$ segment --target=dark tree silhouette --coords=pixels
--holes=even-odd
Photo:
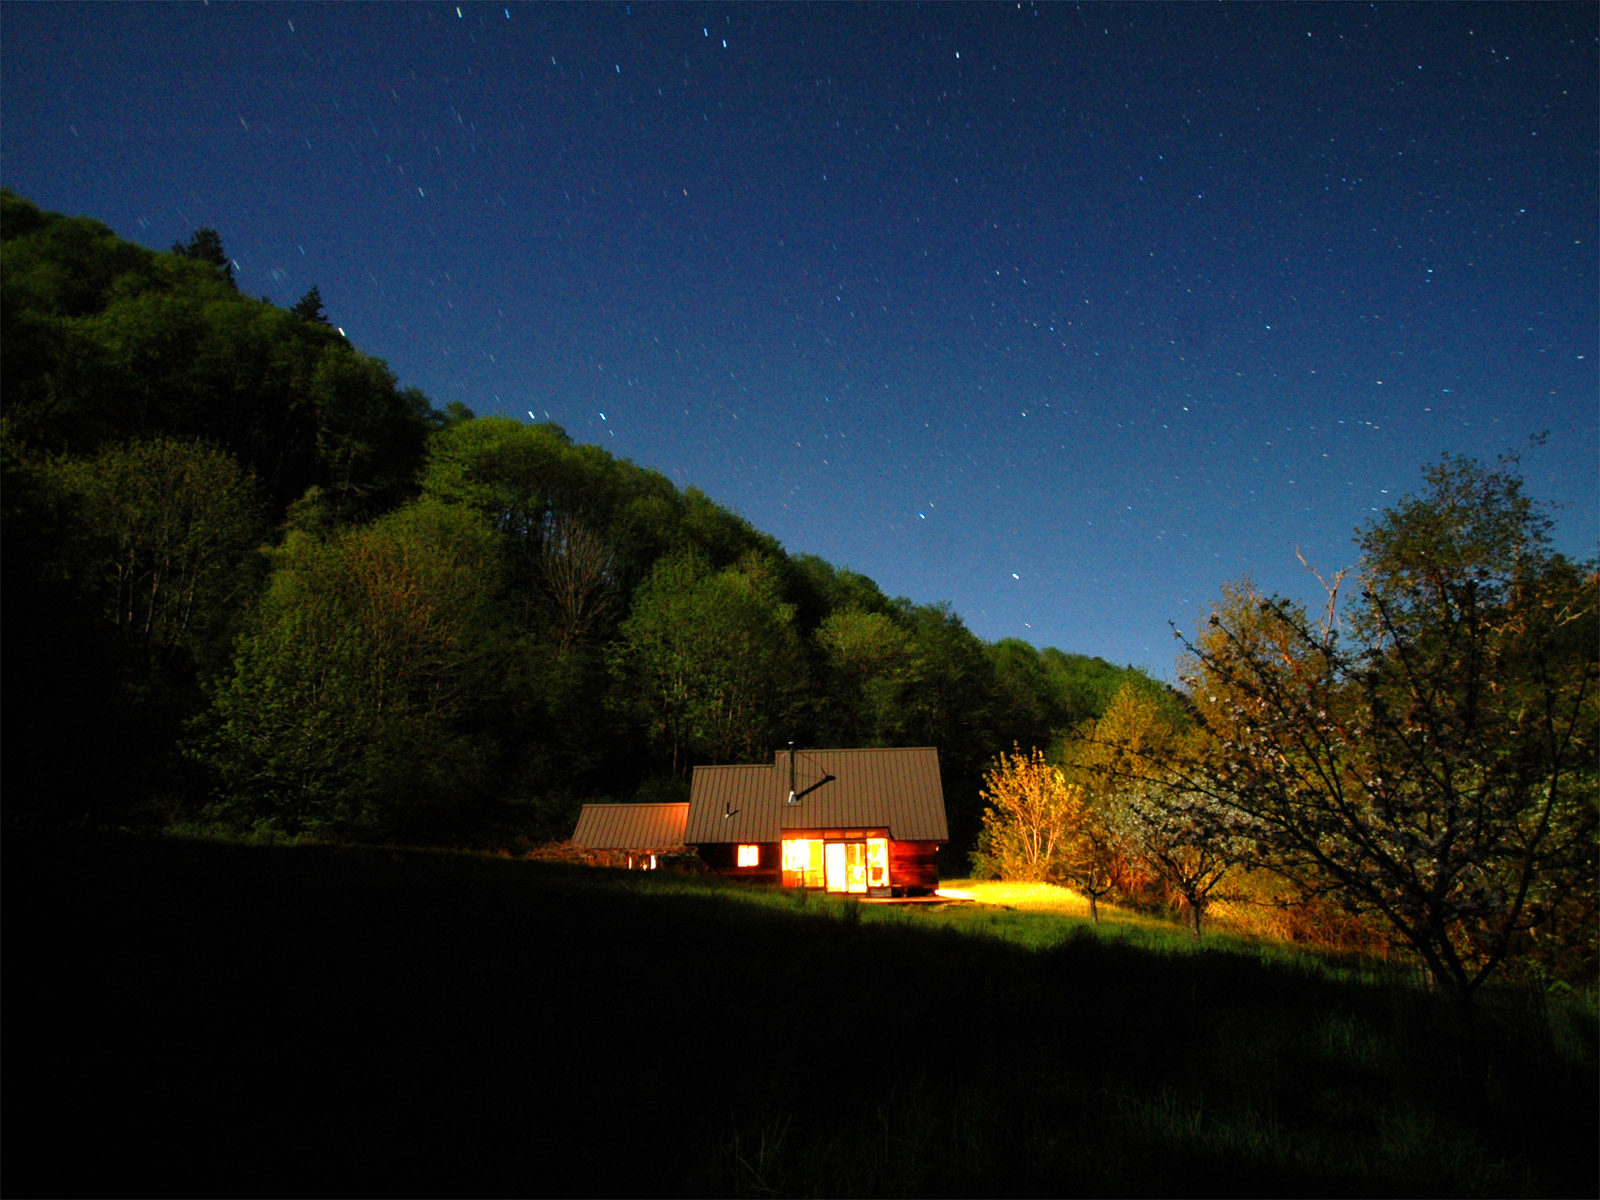
[[[219,233],[214,229],[202,226],[193,233],[187,243],[179,242],[173,244],[172,253],[207,263],[221,270],[230,283],[234,283],[231,258],[225,252]]]
[[[293,305],[290,311],[305,320],[324,325],[332,325],[324,309],[319,289],[315,284]]]

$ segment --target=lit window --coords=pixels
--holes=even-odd
[[[866,857],[869,887],[880,888],[889,886],[888,841],[883,838],[868,838],[866,845]]]
[[[785,884],[813,887],[822,887],[824,882],[824,843],[820,840],[799,838],[783,841],[783,869],[790,877],[785,880]]]
[[[737,867],[754,867],[759,865],[759,846],[755,844],[738,844],[737,849]]]

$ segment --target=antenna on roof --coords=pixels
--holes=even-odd
[[[790,790],[786,801],[787,805],[797,805],[808,794],[820,788],[827,783],[835,781],[837,777],[824,771],[821,778],[802,789],[797,789],[794,743],[790,742],[789,755],[790,777]]]

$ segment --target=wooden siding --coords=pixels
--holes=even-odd
[[[689,805],[685,803],[628,803],[614,804],[596,803],[583,805],[573,837],[574,845],[589,849],[645,851],[658,853],[684,849],[686,844],[685,830]]]
[[[926,894],[937,890],[939,883],[937,860],[938,843],[930,841],[907,842],[890,839],[888,847],[889,890],[895,896]],[[781,881],[784,886],[805,886],[819,889],[825,887],[825,872],[809,876],[803,885],[798,871],[781,872]],[[825,830],[813,835],[820,840],[864,840],[868,837],[883,836],[883,830],[869,831],[857,838],[854,831]],[[708,846],[700,849],[701,856],[720,853],[722,847]],[[733,852],[730,846],[725,857],[731,862]]]
[[[937,858],[937,843],[932,841],[891,841],[889,849],[889,866],[891,886],[910,894],[936,891],[939,885]]]
[[[738,878],[777,883],[781,878],[781,845],[777,843],[758,843],[760,860],[756,867],[738,867],[737,862],[737,845],[751,843],[709,843],[699,847],[699,855],[703,862],[719,875],[730,878]]]

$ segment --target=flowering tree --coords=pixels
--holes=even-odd
[[[1139,781],[1127,789],[1122,825],[1127,848],[1146,862],[1187,909],[1190,932],[1195,941],[1201,938],[1203,917],[1216,889],[1245,855],[1232,814],[1207,793],[1185,787],[1177,775],[1164,780]]]
[[[1428,488],[1359,533],[1361,601],[1340,620],[1338,579],[1331,581],[1327,613],[1313,621],[1300,608],[1238,588],[1214,612],[1183,667],[1195,718],[1210,735],[1195,762],[1182,768],[1183,786],[1213,802],[1252,843],[1258,860],[1313,892],[1333,892],[1349,909],[1375,911],[1462,1003],[1574,894],[1595,887],[1597,577],[1594,566],[1573,564],[1548,549],[1549,520],[1521,494],[1521,483],[1504,460],[1496,470],[1448,457],[1427,474]]]
[[[1235,817],[1202,791],[1185,786],[1181,766],[1192,755],[1186,740],[1148,689],[1125,684],[1100,720],[1087,724],[1068,752],[1091,800],[1087,807],[1105,834],[1096,848],[1109,887],[1120,885],[1129,892],[1137,891],[1135,876],[1141,869],[1156,877],[1187,907],[1192,936],[1200,938],[1204,913],[1216,888],[1243,857]]]
[[[1088,899],[1091,922],[1098,924],[1098,903],[1100,898],[1115,891],[1125,879],[1126,845],[1116,809],[1080,786],[1078,790],[1081,800],[1061,853],[1060,870],[1072,887]]]

